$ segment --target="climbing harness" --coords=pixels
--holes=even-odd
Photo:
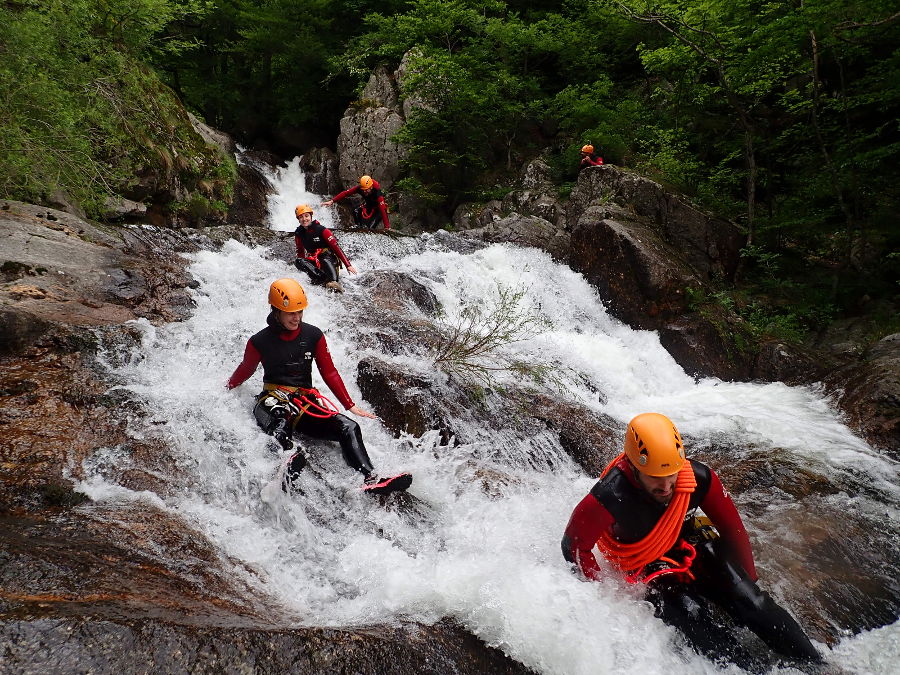
[[[307,255],[304,259],[314,264],[317,269],[321,270],[322,264],[318,257],[324,252],[330,252],[329,249],[321,248],[312,253]],[[334,259],[330,261],[337,271],[342,265],[341,261],[334,256],[329,256]]]
[[[680,551],[684,552],[684,558],[680,562],[665,556],[677,543],[686,517],[691,496],[697,485],[691,463],[686,461],[678,473],[672,498],[662,516],[650,532],[641,540],[631,543],[621,543],[604,531],[596,543],[598,547],[612,564],[625,572],[627,581],[631,583],[647,582],[665,574],[681,574],[693,579],[689,569],[697,552],[690,543],[682,540],[678,545]],[[622,453],[603,470],[602,479],[626,455]]]
[[[296,427],[296,422],[302,415],[307,414],[313,417],[326,419],[332,417],[340,412],[334,403],[314,388],[306,388],[268,383],[264,383],[264,391],[273,394],[281,400],[288,400],[299,410],[294,416],[293,423]]]

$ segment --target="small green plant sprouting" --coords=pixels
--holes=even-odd
[[[448,374],[455,375],[466,381],[474,381],[489,385],[494,384],[494,374],[502,371],[513,372],[540,382],[548,379],[550,367],[513,359],[501,353],[503,347],[539,335],[549,327],[549,321],[537,314],[533,309],[522,307],[522,301],[526,293],[526,288],[508,288],[498,285],[496,299],[487,306],[481,304],[465,306],[455,321],[439,321],[438,328],[440,338],[433,348],[432,356],[436,366]]]

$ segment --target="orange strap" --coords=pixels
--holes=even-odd
[[[646,565],[659,559],[676,544],[687,512],[691,496],[697,485],[691,463],[687,461],[679,472],[677,477],[673,496],[666,510],[654,527],[643,539],[632,543],[623,543],[616,540],[607,532],[602,533],[597,545],[611,563],[623,571],[638,571]],[[605,476],[617,462],[625,456],[623,452],[609,464],[601,475]]]

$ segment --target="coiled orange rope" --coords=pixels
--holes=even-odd
[[[607,532],[602,533],[596,544],[610,562],[625,572],[639,570],[648,564],[658,560],[676,544],[685,518],[691,496],[697,485],[691,463],[687,460],[678,474],[674,489],[674,494],[663,515],[651,531],[641,540],[631,543],[623,543],[616,540]],[[623,452],[609,464],[601,475],[605,476],[617,462],[625,456]]]

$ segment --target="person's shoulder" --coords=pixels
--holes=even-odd
[[[324,332],[317,326],[303,322],[302,324],[302,332],[304,337],[316,343],[324,336]]]
[[[601,477],[593,487],[590,492],[602,505],[607,498],[622,499],[624,491],[629,487],[630,482],[627,475],[617,463],[605,476]]]
[[[694,471],[694,475],[698,485],[707,490],[712,480],[712,476],[716,474],[709,466],[697,460],[689,459],[689,461]]]
[[[267,326],[262,329],[258,331],[250,337],[248,341],[252,343],[255,343],[264,338],[270,336],[273,332],[272,326]]]

